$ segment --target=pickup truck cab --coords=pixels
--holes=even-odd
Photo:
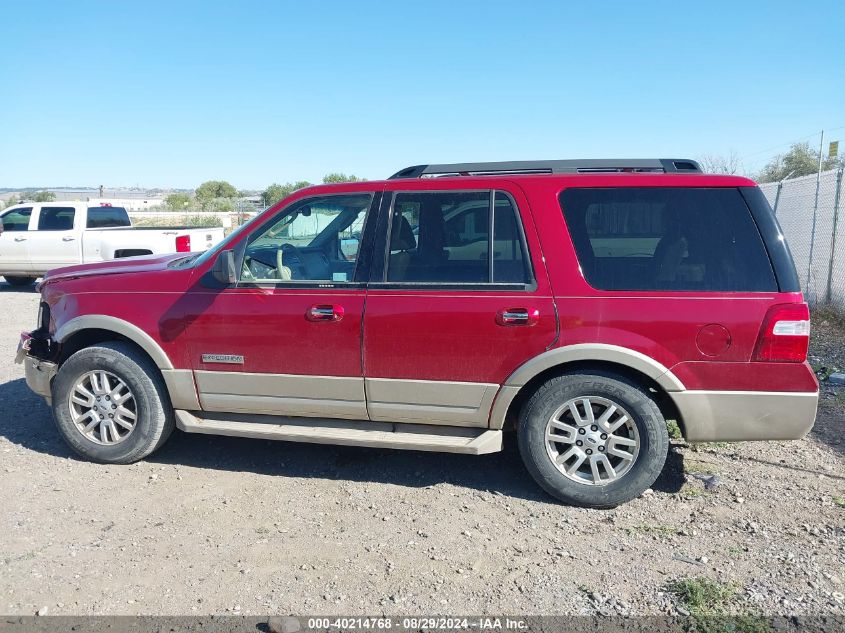
[[[186,228],[134,227],[125,208],[106,205],[92,206],[84,202],[51,202],[47,203],[24,203],[12,206],[0,213],[0,273],[11,285],[28,285],[51,269],[78,264],[104,261],[126,257],[207,250],[224,238],[223,228]]]
[[[95,462],[128,463],[152,453],[177,426],[184,432],[479,455],[501,450],[504,441],[516,441],[525,466],[542,488],[565,503],[607,508],[636,497],[654,482],[664,465],[668,448],[667,420],[675,420],[688,442],[801,439],[814,424],[819,384],[806,360],[810,322],[789,250],[765,197],[748,178],[702,174],[696,162],[677,158],[621,161],[561,161],[428,165],[406,168],[385,181],[322,185],[299,190],[242,227],[207,253],[127,260],[63,268],[45,275],[36,330],[22,334],[17,361],[24,362],[28,386],[49,401],[59,432],[74,450]]]

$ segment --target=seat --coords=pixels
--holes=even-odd
[[[388,281],[406,281],[407,273],[411,258],[411,253],[417,246],[416,240],[410,224],[403,214],[395,214],[393,220],[390,241],[390,252],[388,266]]]
[[[656,246],[653,256],[655,281],[659,283],[675,282],[681,265],[687,254],[687,241],[682,231],[682,225],[679,213],[673,209],[668,209],[665,217],[666,231]]]

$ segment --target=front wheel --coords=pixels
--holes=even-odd
[[[148,358],[131,344],[120,342],[107,342],[78,351],[63,363],[52,384],[52,404],[55,421],[60,432],[71,448],[83,457],[97,462],[122,464],[131,463],[147,456],[164,443],[174,428],[174,418],[165,386],[158,370]]]
[[[665,420],[658,406],[645,389],[621,376],[596,371],[558,376],[543,384],[526,402],[521,411],[518,429],[519,449],[525,465],[538,484],[551,495],[569,504],[594,508],[611,508],[637,497],[656,480],[665,463],[669,443]]]
[[[23,287],[31,285],[36,281],[36,277],[22,276],[5,276],[5,279],[9,285],[19,287]]]

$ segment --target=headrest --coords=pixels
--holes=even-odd
[[[401,251],[414,249],[418,246],[409,221],[401,214],[395,214],[393,218],[393,222],[391,234],[390,247],[390,251]]]

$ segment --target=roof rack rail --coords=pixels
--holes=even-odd
[[[392,175],[389,179],[419,178],[430,177],[517,174],[556,174],[633,172],[638,173],[701,173],[701,168],[698,162],[690,159],[587,159],[583,160],[517,161],[422,165],[407,167]]]

